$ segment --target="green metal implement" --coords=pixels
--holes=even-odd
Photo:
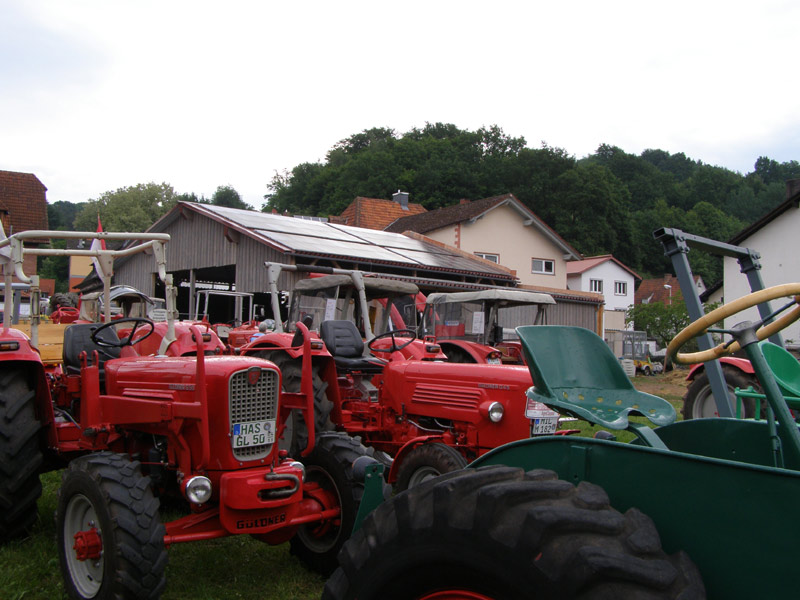
[[[551,469],[563,479],[575,483],[586,480],[604,487],[615,509],[638,508],[654,520],[666,552],[685,550],[701,570],[709,598],[787,598],[795,596],[794,566],[800,529],[795,510],[800,491],[800,435],[759,344],[746,340],[742,343],[760,379],[775,419],[763,421],[716,418],[674,422],[674,410],[665,400],[636,392],[612,352],[598,336],[586,329],[547,326],[517,328],[534,382],[528,396],[560,411],[612,429],[628,428],[638,435],[632,444],[587,438],[553,436],[515,442],[492,451],[471,464],[470,469],[492,464]],[[628,415],[639,413],[661,426],[654,429],[628,421]],[[787,381],[800,381],[779,375]]]

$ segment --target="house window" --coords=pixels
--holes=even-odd
[[[597,293],[603,293],[603,281],[599,279],[590,279],[590,291]]]
[[[486,253],[480,252],[473,253],[477,256],[495,263],[499,263],[499,255],[495,254]]]
[[[554,275],[554,261],[545,259],[532,258],[532,273]]]
[[[627,295],[627,282],[621,281],[615,281],[614,287],[614,291],[615,295],[622,296]]]

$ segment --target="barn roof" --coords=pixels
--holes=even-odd
[[[437,273],[457,274],[483,280],[494,285],[514,285],[516,281],[514,270],[483,260],[468,253],[436,242],[418,234],[401,234],[246,210],[182,201],[173,210],[151,227],[149,231],[166,231],[171,223],[186,211],[215,220],[227,229],[247,236],[286,255],[305,262],[325,260],[353,263],[362,268],[375,265],[395,267],[411,272],[421,277],[436,277]]]

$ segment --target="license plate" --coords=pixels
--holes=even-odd
[[[549,417],[533,419],[531,422],[531,436],[540,435],[547,435],[556,433],[558,422],[558,416],[555,417]]]
[[[488,358],[487,360],[487,364],[498,365],[502,364],[500,358]]]
[[[254,421],[234,424],[232,430],[232,446],[235,448],[242,448],[265,445],[274,443],[275,438],[276,420],[266,420],[264,421]]]

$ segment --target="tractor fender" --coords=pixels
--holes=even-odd
[[[294,334],[275,332],[270,332],[258,337],[244,345],[239,349],[239,354],[250,354],[263,351],[274,351],[281,350],[287,354],[292,358],[298,358],[302,356],[303,350],[303,346],[292,346],[292,341]],[[312,334],[311,338],[312,342],[311,353],[314,361],[319,357],[326,357],[331,358],[330,353],[322,343],[320,348],[315,347],[320,341],[317,335]]]
[[[717,359],[724,365],[728,365],[738,370],[751,375],[755,373],[752,365],[748,359],[733,357],[725,357]],[[705,365],[701,363],[692,366],[686,378],[686,381],[692,381],[704,371]]]
[[[387,483],[394,483],[397,479],[397,472],[405,457],[411,450],[423,444],[443,441],[443,436],[438,435],[423,436],[415,437],[404,444],[393,457],[393,461],[386,479]]]

